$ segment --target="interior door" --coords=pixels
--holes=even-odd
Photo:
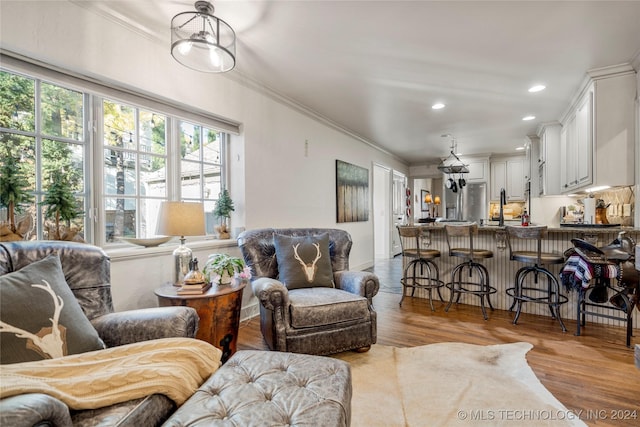
[[[373,164],[373,212],[374,240],[375,258],[380,259],[386,259],[390,257],[391,237],[390,230],[392,222],[392,201],[391,196],[392,178],[391,169],[381,165]]]
[[[406,215],[406,200],[407,178],[405,175],[395,170],[393,174],[392,203],[392,210],[393,224],[391,230],[391,257],[401,253],[401,244],[399,236],[396,230],[398,225],[405,223]]]

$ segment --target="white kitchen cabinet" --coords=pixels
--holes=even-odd
[[[519,201],[525,200],[525,183],[524,164],[525,160],[524,156],[518,157],[492,160],[490,166],[491,170],[490,197],[491,201],[499,201],[501,188],[505,189],[508,202]]]
[[[508,159],[506,163],[506,174],[507,180],[506,185],[507,201],[516,201],[525,200],[525,181],[524,162],[524,158],[516,158],[512,159]]]
[[[488,180],[489,170],[489,163],[488,158],[466,158],[462,159],[463,163],[467,165],[470,172],[464,176],[467,182],[485,182]]]
[[[535,168],[535,174],[532,174],[536,182],[537,195],[541,196],[550,195],[557,195],[561,194],[560,154],[561,148],[561,138],[562,126],[558,123],[544,125],[540,131],[540,136],[537,142],[538,153]]]
[[[583,91],[578,100],[564,117],[561,135],[560,169],[561,173],[561,191],[567,193],[593,186],[607,185],[612,187],[633,185],[635,181],[635,159],[633,155],[635,146],[635,121],[634,116],[635,76],[633,71],[622,66],[615,70],[592,72],[592,80]]]

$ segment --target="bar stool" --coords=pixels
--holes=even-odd
[[[497,292],[496,288],[490,286],[488,269],[477,261],[484,259],[493,258],[493,252],[485,249],[475,249],[473,245],[473,238],[478,232],[478,226],[476,222],[462,225],[445,225],[445,232],[450,256],[465,259],[453,269],[451,275],[451,282],[446,284],[450,291],[450,300],[444,311],[448,312],[455,296],[457,305],[462,294],[470,294],[480,297],[480,304],[484,319],[488,319],[485,307],[485,298],[492,311],[494,310],[490,300],[490,295]],[[468,241],[468,247],[452,247],[451,238],[456,238],[456,242],[461,239]]]
[[[558,279],[543,265],[564,264],[564,255],[542,252],[542,240],[547,234],[547,226],[506,226],[507,240],[511,260],[534,265],[524,266],[517,271],[515,277],[515,286],[504,291],[514,299],[509,310],[513,311],[514,306],[517,310],[512,324],[517,324],[523,304],[529,302],[548,305],[552,318],[558,320],[563,331],[566,332],[566,328],[560,315],[559,307],[568,301],[567,297],[561,294]],[[515,241],[537,240],[537,250],[526,248],[519,250],[514,250],[515,245],[523,247],[524,243],[519,244]],[[546,286],[539,284],[540,275],[547,277]]]
[[[441,256],[440,250],[421,248],[421,239],[423,232],[421,227],[413,226],[398,226],[402,250],[402,256],[413,259],[405,266],[401,282],[403,286],[402,297],[399,303],[400,307],[410,287],[412,298],[416,289],[426,289],[428,292],[429,303],[432,311],[435,311],[432,300],[432,290],[436,289],[440,300],[444,302],[440,290],[444,285],[440,280],[438,267],[433,260]]]

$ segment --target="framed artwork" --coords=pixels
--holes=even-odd
[[[430,192],[426,190],[421,190],[421,197],[420,201],[421,205],[421,211],[424,212],[429,212],[429,204],[427,203],[425,203],[425,198],[427,194],[430,194]]]
[[[337,223],[369,221],[369,170],[340,160],[336,160],[336,196],[337,218]]]

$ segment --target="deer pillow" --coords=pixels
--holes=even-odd
[[[67,355],[103,349],[104,344],[82,310],[66,281],[57,255],[50,255],[44,259],[32,263],[17,271],[0,276],[0,363],[5,364],[31,361],[61,357]]]
[[[316,236],[309,236],[293,237],[274,234],[274,242],[279,275],[278,279],[289,289],[317,287],[335,287],[329,249],[329,237],[327,232]]]

